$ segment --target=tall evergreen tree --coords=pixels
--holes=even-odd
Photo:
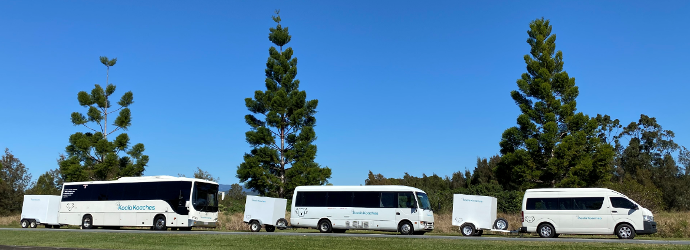
[[[297,58],[293,58],[293,49],[289,47],[283,51],[283,46],[290,42],[291,38],[287,27],[283,28],[280,23],[279,10],[276,14],[273,19],[278,25],[274,28],[270,28],[268,39],[279,48],[272,46],[269,50],[269,56],[266,66],[265,91],[257,90],[252,98],[245,99],[246,106],[252,114],[245,115],[245,121],[252,129],[246,133],[246,140],[252,147],[250,153],[244,155],[244,161],[237,169],[237,176],[241,182],[245,182],[245,187],[256,190],[259,194],[284,198],[290,196],[297,185],[324,185],[331,176],[331,170],[327,167],[322,168],[315,160],[317,148],[313,143],[317,138],[314,131],[316,121],[315,116],[318,100],[306,100],[306,92],[299,90],[299,80],[295,79],[297,72]],[[255,117],[255,115],[263,115],[262,119]]]
[[[511,96],[522,112],[517,121],[518,126],[509,128],[504,132],[500,143],[501,151],[501,160],[496,169],[496,176],[506,189],[522,189],[534,187],[582,187],[591,186],[610,179],[614,152],[612,146],[604,142],[598,137],[599,127],[597,120],[581,113],[576,113],[576,99],[579,94],[578,88],[575,84],[575,79],[570,77],[563,69],[563,55],[561,51],[556,51],[556,34],[551,34],[552,28],[549,21],[542,18],[531,22],[527,42],[531,47],[530,54],[523,57],[527,65],[527,70],[517,82],[519,90],[511,92]]]
[[[0,159],[0,214],[6,214],[21,211],[23,196],[29,187],[31,181],[32,175],[28,173],[28,169],[18,158],[14,156],[8,148],[6,148],[4,154]]]
[[[117,131],[122,130],[126,131],[131,125],[131,112],[128,107],[133,103],[133,95],[131,91],[126,92],[117,103],[121,107],[114,109],[109,99],[116,89],[115,85],[109,83],[109,68],[116,64],[117,58],[109,59],[105,57],[100,57],[100,62],[106,66],[107,70],[106,82],[107,86],[104,90],[98,83],[90,94],[84,91],[79,92],[77,98],[81,107],[88,107],[87,116],[77,112],[72,113],[71,120],[74,126],[84,126],[91,131],[84,133],[78,132],[70,136],[69,144],[66,148],[68,158],[60,162],[60,171],[65,181],[108,180],[123,176],[141,176],[149,159],[147,155],[143,154],[145,148],[141,142],[129,148],[130,139],[126,133],[121,133],[112,141],[108,141],[107,137]],[[111,119],[114,128],[108,131],[108,122],[112,114],[119,111],[118,117]],[[124,151],[128,156],[118,156]],[[88,123],[96,123],[90,127]]]

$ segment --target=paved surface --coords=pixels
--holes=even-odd
[[[286,236],[330,237],[362,237],[385,238],[416,238],[439,239],[473,240],[496,241],[526,241],[549,242],[568,242],[591,243],[619,243],[642,244],[657,244],[686,245],[690,246],[690,240],[686,241],[647,240],[637,239],[630,240],[610,239],[563,238],[547,238],[525,237],[512,236],[506,237],[475,237],[453,236],[427,235],[406,235],[384,234],[371,234],[349,233],[338,234],[336,233],[327,234],[317,233],[299,233],[286,231],[273,233],[263,232],[237,232],[215,231],[163,231],[124,229],[118,230],[96,229],[89,230],[73,229],[69,229],[19,228],[0,228],[0,230],[21,231],[51,231],[99,233],[129,233],[152,234],[200,234],[223,235],[263,235]],[[0,246],[0,250],[9,249],[74,249],[72,248],[1,248],[6,246]]]

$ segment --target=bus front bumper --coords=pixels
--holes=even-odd
[[[188,225],[190,225],[192,227],[215,227],[217,226],[217,222],[211,222],[192,220],[193,219],[188,219]]]

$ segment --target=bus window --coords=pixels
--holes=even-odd
[[[383,208],[396,208],[397,206],[397,193],[395,192],[382,192],[381,194],[380,207]]]
[[[414,203],[416,203],[416,201],[414,197],[412,192],[399,192],[398,195],[398,208],[412,208]]]
[[[353,192],[328,192],[327,206],[330,207],[352,207]]]
[[[353,207],[372,208],[376,208],[380,207],[380,199],[379,197],[380,193],[378,192],[354,192],[354,195],[352,205]]]

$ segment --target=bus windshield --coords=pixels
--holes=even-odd
[[[426,194],[424,193],[417,192],[416,194],[419,202],[420,208],[426,210],[431,210],[431,208],[430,203]]]
[[[218,212],[218,200],[217,202],[218,185],[209,183],[195,182],[194,186],[192,203],[195,209],[195,210],[205,212]]]

